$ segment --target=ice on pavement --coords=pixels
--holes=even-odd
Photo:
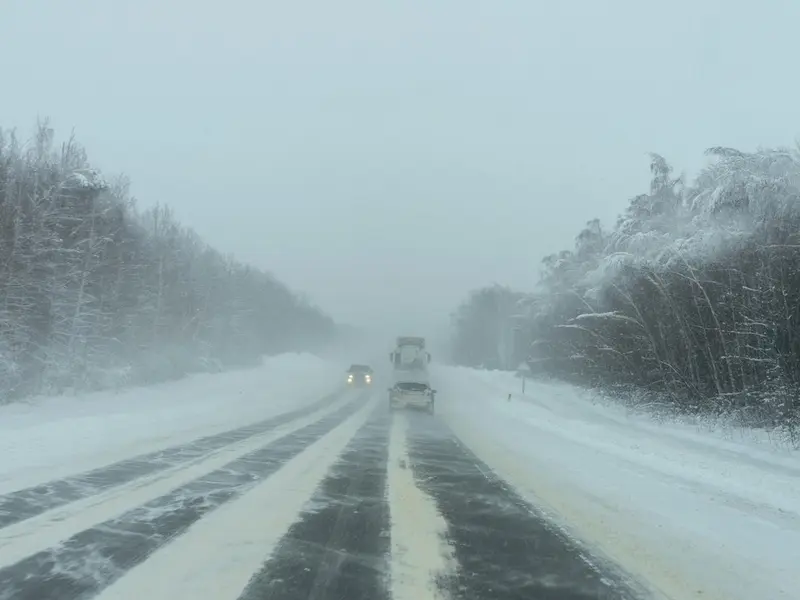
[[[800,588],[800,573],[795,562],[800,541],[800,455],[758,441],[754,435],[739,442],[683,425],[659,425],[639,416],[626,416],[624,410],[591,402],[590,397],[566,385],[528,382],[523,397],[520,380],[512,374],[440,367],[435,372],[440,393],[439,409],[465,443],[522,493],[551,514],[568,532],[611,558],[669,598],[701,597],[718,600],[751,600],[755,598],[792,598]]]
[[[236,427],[313,402],[330,392],[344,367],[309,354],[284,354],[265,359],[259,367],[214,374],[198,374],[178,381],[115,392],[99,392],[73,397],[49,397],[0,407],[0,494],[94,468],[142,453],[150,452]]]

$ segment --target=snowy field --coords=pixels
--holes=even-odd
[[[332,391],[346,366],[322,360],[310,354],[285,354],[265,359],[260,367],[215,374],[199,374],[177,381],[114,392],[99,392],[73,397],[37,398],[29,402],[0,406],[0,494],[46,481],[102,466],[132,456],[152,451],[223,431],[318,400],[324,394]]]
[[[626,416],[624,409],[591,402],[591,395],[565,385],[527,382],[525,396],[521,394],[520,380],[509,373],[441,367],[437,373],[443,401],[440,409],[462,440],[497,472],[532,501],[550,512],[568,531],[609,556],[669,598],[697,598],[730,600],[797,598],[800,588],[800,571],[797,567],[797,549],[800,545],[800,456],[748,435],[737,443],[729,431],[707,432],[676,424],[655,424],[642,417]]]
[[[556,589],[553,598],[764,600],[796,599],[800,581],[795,559],[800,542],[800,462],[797,455],[749,436],[743,439],[677,424],[659,425],[564,385],[528,382],[525,395],[513,374],[436,366],[432,375],[438,391],[436,416],[388,411],[380,373],[374,390],[342,389],[343,366],[303,354],[270,358],[261,368],[204,376],[125,392],[41,400],[0,410],[0,600],[95,598],[102,600],[192,598],[203,600],[254,600],[258,598],[368,598],[372,600],[445,600],[462,597],[502,600],[536,595],[538,589]],[[154,470],[141,455],[164,449]]]

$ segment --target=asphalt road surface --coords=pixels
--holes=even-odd
[[[293,412],[195,442],[142,455],[93,471],[0,496],[0,600],[54,600],[139,598],[184,597],[199,600],[410,600],[414,599],[515,600],[644,599],[648,595],[619,568],[573,541],[498,478],[454,435],[442,417],[409,411],[391,412],[381,393],[350,389]],[[174,554],[187,560],[172,561]]]

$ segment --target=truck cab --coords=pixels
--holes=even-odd
[[[431,359],[431,355],[425,350],[425,338],[414,336],[402,336],[397,338],[395,348],[390,354],[390,359],[395,369],[406,370],[425,370]]]

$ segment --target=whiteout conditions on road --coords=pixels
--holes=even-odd
[[[171,384],[77,399],[60,398],[0,410],[0,592],[0,598],[33,597],[49,600],[94,597],[104,600],[187,597],[203,600],[238,600],[276,592],[275,584],[291,590],[291,597],[327,599],[327,588],[377,600],[444,600],[461,595],[501,600],[546,586],[586,597],[645,598],[637,590],[650,589],[652,598],[734,600],[792,598],[800,583],[793,559],[800,544],[800,466],[795,454],[626,416],[621,409],[597,404],[568,386],[529,382],[524,396],[516,393],[520,382],[510,374],[437,367],[430,373],[440,391],[439,414],[389,412],[381,384],[373,390],[335,390],[343,367],[306,356],[282,356],[257,369],[191,378]],[[177,445],[184,450],[162,456],[155,469],[134,460],[120,471],[129,475],[104,487],[98,477],[52,480]],[[46,501],[22,489],[44,483]],[[195,439],[211,435],[214,443],[198,446]]]

